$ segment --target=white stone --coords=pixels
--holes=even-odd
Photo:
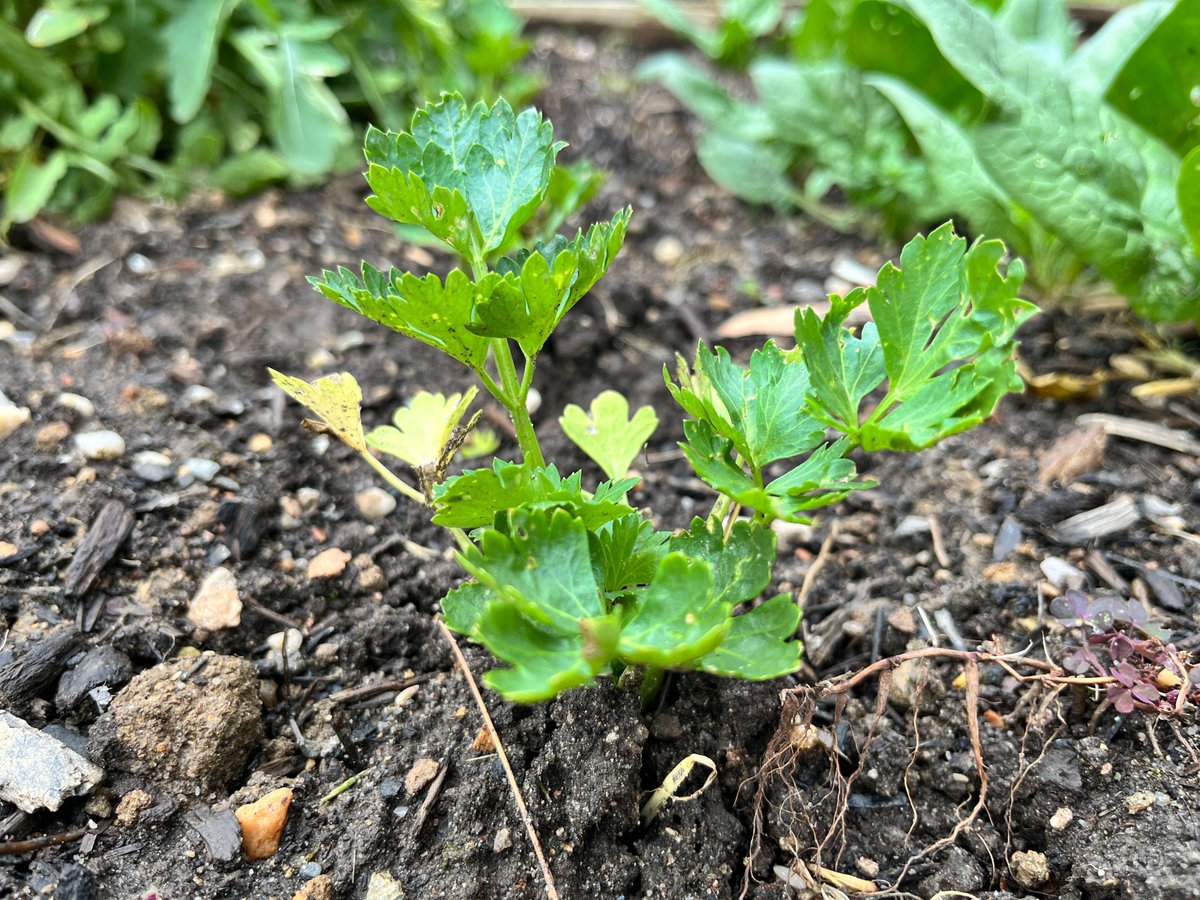
[[[355,497],[355,503],[358,510],[365,519],[373,521],[383,519],[389,515],[396,509],[397,503],[396,498],[384,489],[377,487],[371,487],[359,492]]]
[[[74,443],[77,450],[86,458],[90,460],[107,460],[120,458],[125,452],[125,443],[122,437],[115,432],[107,430],[80,433],[74,436]]]
[[[207,575],[199,587],[189,606],[187,618],[198,627],[210,631],[237,627],[240,623],[240,618],[243,608],[239,595],[236,579],[232,572],[224,567],[219,567]]]
[[[282,675],[284,668],[284,648],[286,643],[287,668],[291,674],[302,672],[305,668],[304,660],[301,651],[303,636],[300,631],[293,627],[284,632],[278,632],[268,636],[266,642],[269,648],[268,661],[274,670]]]
[[[5,712],[0,712],[0,798],[31,814],[42,809],[57,811],[66,799],[87,794],[104,778],[103,770],[53,737],[28,725],[24,720]]]
[[[29,421],[31,414],[29,408],[17,406],[8,401],[0,393],[0,439],[6,438],[14,432],[22,425]]]
[[[1085,573],[1059,557],[1048,557],[1040,563],[1041,570],[1048,580],[1057,588],[1061,590],[1073,589],[1078,590],[1083,588],[1085,581]]]
[[[92,418],[95,414],[95,407],[93,402],[89,399],[79,394],[68,392],[64,392],[59,395],[58,400],[58,404],[74,412],[80,417],[86,419]]]

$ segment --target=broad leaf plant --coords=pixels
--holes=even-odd
[[[448,95],[415,113],[408,132],[369,131],[365,141],[370,208],[396,222],[420,226],[455,252],[463,263],[444,278],[370,266],[326,272],[309,280],[328,299],[445,353],[467,367],[511,417],[522,458],[446,476],[474,421],[468,414],[475,390],[460,395],[418,394],[386,425],[365,434],[359,420],[360,389],[348,373],[308,383],[273,372],[276,384],[320,416],[323,426],[361,454],[400,492],[432,507],[433,520],[453,532],[468,580],[441,600],[447,626],[481,643],[508,666],[487,672],[486,683],[511,700],[534,701],[641,668],[643,694],[652,691],[666,670],[695,670],[758,681],[782,676],[800,665],[799,610],[789,595],[767,596],[776,550],[772,521],[807,523],[811,512],[874,484],[857,477],[852,450],[918,450],[985,421],[1005,393],[1022,388],[1014,363],[1014,333],[1034,307],[1017,297],[1024,272],[1019,260],[1004,267],[1000,242],[965,243],[948,224],[907,244],[897,265],[885,264],[875,286],[834,297],[823,318],[809,309],[797,315],[792,350],[767,343],[740,366],[725,349],[700,345],[693,360],[665,373],[668,390],[687,415],[683,452],[696,473],[718,495],[712,511],[678,532],[661,531],[627,497],[639,481],[629,470],[659,422],[649,406],[632,412],[620,393],[605,390],[586,410],[571,404],[559,420],[564,433],[598,464],[608,480],[585,486],[581,472],[564,475],[544,458],[527,403],[540,353],[554,330],[603,276],[621,249],[632,210],[619,210],[610,220],[507,256],[502,250],[545,201],[562,145],[537,110],[515,113],[504,101],[470,106],[458,95]],[[416,487],[383,465],[371,450],[397,457],[415,471]],[[845,327],[851,311],[865,304],[872,318],[857,334]]]

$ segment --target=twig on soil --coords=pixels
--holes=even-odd
[[[450,645],[459,666],[463,672],[470,690],[481,713],[482,718],[504,770],[520,814],[532,844],[535,855],[541,868],[550,900],[560,900],[551,871],[547,863],[531,817],[525,803],[502,742],[468,664],[454,636],[446,626],[440,617],[435,617],[435,621]]]
[[[943,537],[939,521],[936,515],[931,514],[927,518],[930,528],[930,533],[933,551],[939,565],[944,569],[948,569],[952,562],[945,549]]]
[[[24,840],[0,843],[0,856],[9,855],[17,855],[34,852],[48,847],[77,841],[83,838],[88,832],[88,828],[79,828],[71,831]]]
[[[809,593],[810,593],[817,576],[828,560],[834,541],[837,535],[837,520],[830,524],[829,532],[822,544],[820,550],[805,574],[799,591],[796,598],[797,606],[803,611]]]
[[[365,700],[383,693],[398,692],[410,686],[422,683],[431,679],[434,673],[425,673],[408,678],[397,680],[389,680],[343,690],[329,695],[326,699],[335,704],[345,704]]]
[[[423,829],[426,820],[440,792],[448,773],[450,767],[446,764],[442,764],[437,774],[427,789],[425,797],[422,802],[414,819],[411,829],[411,835],[414,839],[418,837]]]

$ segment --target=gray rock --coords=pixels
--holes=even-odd
[[[228,862],[236,857],[242,846],[241,828],[235,815],[231,810],[214,810],[207,806],[200,805],[188,810],[183,819],[203,840],[212,859],[218,862]]]
[[[90,649],[73,668],[66,671],[60,679],[55,698],[56,707],[61,714],[68,714],[77,710],[82,702],[95,688],[106,686],[114,690],[124,686],[132,676],[132,666],[128,656],[108,645]]]
[[[67,799],[89,793],[104,777],[104,771],[56,739],[28,725],[23,719],[0,711],[0,798],[29,813],[44,809],[56,812]]]

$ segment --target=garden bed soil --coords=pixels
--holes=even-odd
[[[0,345],[0,388],[33,418],[4,441],[0,467],[0,539],[14,546],[0,563],[1,673],[83,622],[87,626],[10,711],[91,753],[108,778],[94,795],[28,817],[0,804],[1,842],[84,830],[83,839],[0,857],[0,895],[72,898],[366,896],[466,898],[543,897],[545,885],[497,757],[480,737],[481,717],[434,619],[439,598],[462,579],[447,536],[407,501],[382,520],[365,519],[355,499],[376,482],[370,469],[341,445],[299,428],[304,413],[270,385],[267,366],[305,377],[348,369],[364,384],[364,422],[376,425],[417,389],[463,389],[469,381],[445,358],[321,300],[304,276],[356,260],[443,271],[446,257],[402,242],[362,204],[362,179],[347,176],[324,187],[231,201],[202,196],[178,208],[124,200],[110,221],[78,230],[79,252],[53,233],[20,232],[29,245],[0,288],[16,333]],[[930,643],[927,628],[1039,657],[1062,650],[1061,628],[1047,627],[1045,559],[1066,561],[1093,593],[1122,578],[1192,647],[1200,618],[1200,468],[1196,454],[1116,438],[1068,485],[1038,480],[1039,460],[1087,412],[1107,412],[1195,431],[1200,409],[1193,395],[1150,409],[1113,381],[1089,398],[1010,397],[988,424],[925,453],[860,459],[860,468],[881,485],[782,535],[777,590],[804,592],[807,667],[795,676],[759,685],[678,673],[649,711],[607,681],[531,707],[485,695],[563,898],[787,897],[774,867],[799,860],[886,883],[971,811],[981,787],[965,712],[961,662],[898,669],[878,719],[873,679],[856,688],[836,722],[831,698],[806,713],[794,688]],[[624,251],[608,277],[551,341],[537,381],[543,400],[535,418],[549,458],[598,474],[557,431],[557,412],[613,386],[658,411],[662,424],[637,465],[644,481],[635,496],[665,529],[683,527],[713,501],[677,452],[681,418],[662,385],[662,369],[743,310],[814,302],[858,264],[874,270],[893,248],[747,208],[709,183],[693,155],[694,124],[666,92],[634,81],[638,53],[617,37],[538,32],[534,60],[547,79],[538,103],[570,145],[563,158],[587,157],[613,173],[588,212],[599,218],[628,203],[635,213]],[[948,845],[911,865],[901,886],[910,895],[1200,898],[1200,777],[1185,742],[1198,743],[1197,724],[1116,713],[1084,690],[1052,692],[1015,681],[994,665],[981,669],[982,749],[989,777],[985,810]],[[1022,356],[1033,371],[1086,375],[1139,346],[1137,330],[1120,313],[1046,312],[1024,328]],[[283,786],[295,795],[279,851],[253,862],[241,854],[226,811]],[[186,614],[201,582],[220,566],[232,572],[243,607],[239,627],[200,632]],[[696,799],[669,803],[655,822],[640,822],[640,802],[690,753],[711,758],[718,776]],[[1124,495],[1141,505],[1126,527],[1076,546],[1051,540],[1054,524]],[[101,425],[124,437],[120,459],[84,462],[72,448],[72,435]],[[63,689],[85,654],[107,653],[110,698]],[[306,563],[332,547],[350,554],[341,574],[314,580]],[[291,627],[303,636],[285,668],[270,637]],[[190,457],[219,465],[210,481],[177,477]],[[859,771],[838,805],[828,750],[842,776]],[[463,642],[476,676],[492,663],[486,652]],[[61,403],[63,391],[87,397],[96,413]],[[743,360],[756,339],[723,341]]]

